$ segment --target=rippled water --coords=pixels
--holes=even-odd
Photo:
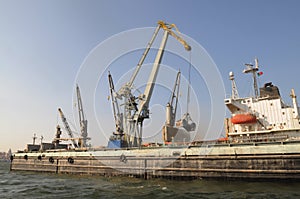
[[[200,180],[188,181],[176,181],[157,179],[146,180],[126,177],[114,177],[110,178],[100,177],[93,177],[69,175],[62,175],[38,173],[18,172],[9,172],[9,163],[5,162],[0,162],[0,198],[58,198],[144,198],[225,198],[227,199],[232,198],[300,198],[300,183],[284,182],[253,182],[231,181]]]

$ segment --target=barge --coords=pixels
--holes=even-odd
[[[113,176],[128,176],[141,177],[146,179],[155,178],[185,179],[208,178],[223,178],[227,179],[231,178],[248,179],[300,179],[300,152],[299,154],[300,141],[282,141],[280,142],[269,142],[234,144],[229,143],[197,146],[181,147],[169,146],[171,147],[159,147],[143,149],[109,149],[97,150],[75,151],[52,151],[50,150],[43,152],[18,153],[14,154],[11,166],[11,171],[23,171],[46,172],[61,174],[79,174],[90,175]]]

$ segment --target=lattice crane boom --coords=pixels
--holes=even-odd
[[[87,131],[87,121],[84,116],[83,106],[82,104],[82,100],[79,87],[77,84],[76,89],[78,105],[78,109],[79,117],[80,128],[82,140],[81,147],[87,147],[87,138],[88,140],[87,134],[88,136]]]
[[[65,127],[65,130],[66,128],[68,134],[71,139],[72,143],[75,148],[78,148],[78,145],[74,139],[74,137],[71,129],[67,121],[66,117],[65,117],[63,112],[62,112],[61,108],[58,108],[59,113],[63,123]]]

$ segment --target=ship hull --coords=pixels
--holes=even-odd
[[[179,147],[163,147],[136,149],[116,149],[112,150],[106,149],[101,150],[77,151],[52,151],[29,153],[16,153],[11,164],[11,171],[24,171],[47,172],[61,174],[76,174],[91,175],[114,176],[130,176],[141,177],[146,179],[155,178],[187,179],[204,178],[224,178],[229,179],[233,178],[246,179],[275,179],[300,180],[300,141],[294,142],[253,143],[241,144],[202,144],[201,146]]]

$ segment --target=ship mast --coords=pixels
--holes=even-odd
[[[35,142],[37,138],[35,133],[34,132],[33,141],[33,145],[35,145]]]
[[[229,79],[231,80],[232,86],[232,94],[231,98],[234,99],[240,98],[239,97],[239,96],[235,80],[234,75],[233,71],[232,73],[231,71],[229,74]]]
[[[295,92],[293,88],[291,91],[290,97],[291,96],[293,103],[293,107],[294,111],[293,109],[294,117],[295,118],[297,118],[298,120],[299,116],[298,107],[298,103],[296,97],[297,99]]]
[[[258,59],[256,57],[255,59],[255,67],[253,67],[253,64],[245,64],[246,68],[247,69],[244,69],[243,73],[252,73],[253,77],[253,82],[254,92],[255,98],[258,98],[259,94],[259,92],[257,82],[257,74],[256,74],[259,69],[258,63]]]

